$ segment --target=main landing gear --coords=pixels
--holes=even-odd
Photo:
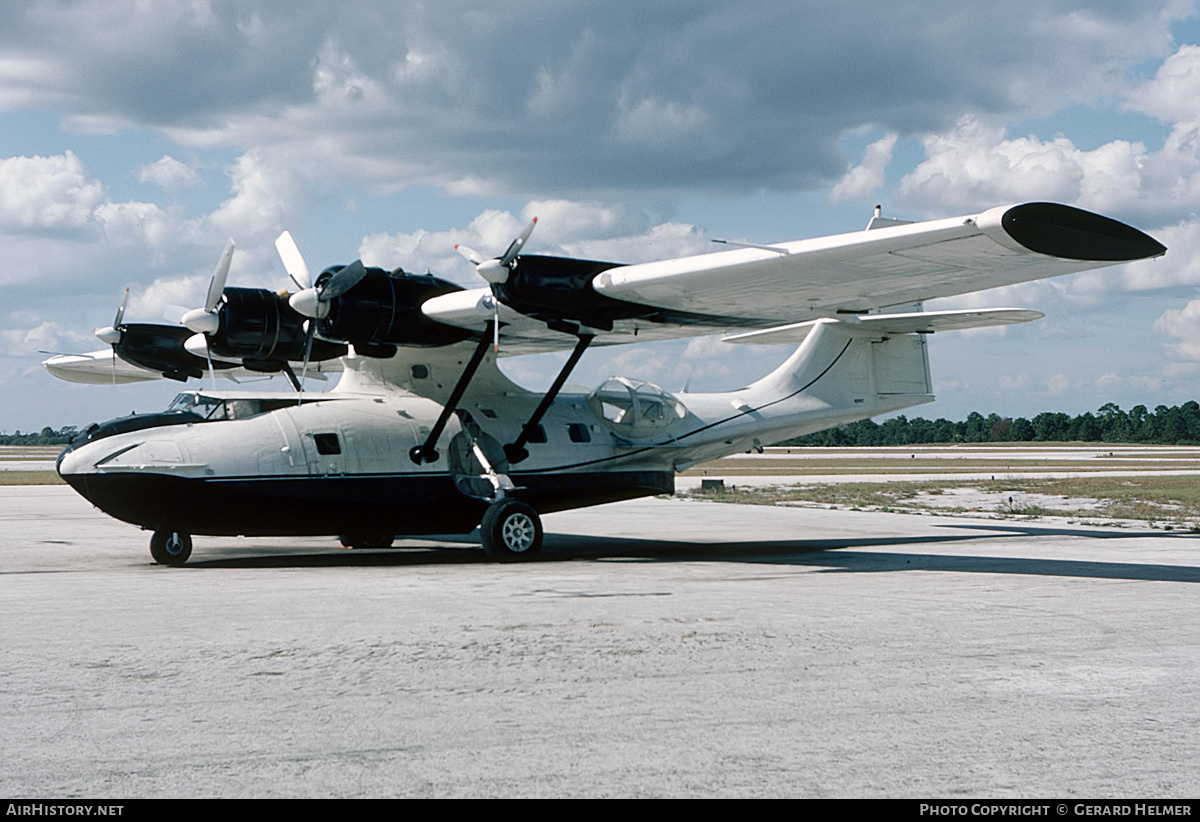
[[[480,527],[483,549],[486,556],[497,561],[519,561],[529,559],[537,555],[541,548],[543,531],[539,516],[531,506],[514,498],[501,498],[489,506],[485,512]]]
[[[172,566],[180,566],[186,563],[192,553],[192,544],[191,537],[187,534],[167,529],[160,529],[153,534],[150,544],[151,555],[157,564]]]

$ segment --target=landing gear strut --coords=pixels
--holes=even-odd
[[[151,557],[159,564],[171,566],[180,566],[186,563],[192,553],[192,543],[190,535],[168,529],[160,529],[153,534],[150,544]]]
[[[493,329],[498,327],[494,321],[489,320],[486,326],[485,332],[478,342],[476,349],[445,404],[442,411],[430,432],[424,444],[411,448],[410,458],[417,465],[436,462],[440,456],[434,447],[451,415],[456,410],[458,403],[482,361],[489,345]]]
[[[480,528],[484,552],[489,558],[501,561],[519,561],[529,559],[537,555],[541,548],[543,531],[539,516],[531,506],[514,498],[502,498],[490,505],[484,514]]]
[[[525,445],[536,430],[542,418],[560,391],[566,380],[596,335],[579,333],[577,344],[549,390],[545,394],[531,417],[523,427],[517,440],[505,446],[504,451],[510,463],[516,464],[526,459],[529,455]]]

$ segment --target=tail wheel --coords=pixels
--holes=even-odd
[[[167,529],[163,529],[155,532],[152,537],[150,545],[151,557],[159,564],[171,566],[180,566],[186,563],[192,553],[192,542],[190,536],[184,533]]]
[[[501,561],[519,561],[535,557],[541,549],[543,530],[538,513],[527,504],[515,499],[505,499],[492,504],[486,511],[481,522],[481,535],[484,551],[488,557]]]

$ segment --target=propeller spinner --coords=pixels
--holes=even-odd
[[[366,276],[367,270],[360,259],[335,272],[327,278],[318,277],[317,283],[313,285],[309,269],[289,232],[284,231],[276,240],[277,249],[290,278],[301,290],[289,298],[289,304],[299,314],[314,319],[323,319],[329,315],[331,301],[350,290]]]

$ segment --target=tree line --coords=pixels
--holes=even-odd
[[[18,430],[12,434],[0,433],[0,445],[23,445],[40,446],[63,445],[67,443],[79,433],[76,426],[66,426],[57,430],[47,426],[38,433],[23,433]]]
[[[1179,406],[1158,406],[1152,411],[1143,405],[1137,405],[1127,412],[1114,403],[1105,404],[1096,413],[1088,412],[1075,416],[1060,412],[1043,412],[1029,419],[971,412],[964,421],[954,422],[941,418],[931,421],[920,417],[909,419],[902,415],[877,423],[868,419],[780,443],[797,446],[881,446],[946,443],[1027,442],[1097,442],[1190,445],[1200,444],[1200,403],[1189,401]]]

